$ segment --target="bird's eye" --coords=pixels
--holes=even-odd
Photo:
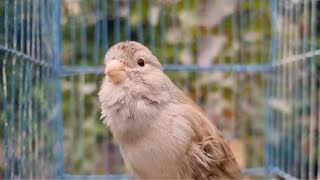
[[[144,60],[140,58],[139,60],[138,58],[138,65],[140,66],[144,66],[145,65],[145,61]]]

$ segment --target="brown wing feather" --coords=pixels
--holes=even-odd
[[[192,145],[188,151],[188,168],[183,171],[189,171],[192,178],[199,179],[197,178],[206,179],[242,179],[242,174],[237,163],[235,158],[231,150],[225,141],[223,137],[219,131],[209,120],[204,112],[195,104],[181,92],[178,92],[177,95],[181,103],[186,105],[183,115],[185,119],[189,121],[194,131],[194,137]]]
[[[193,155],[191,159],[194,175],[193,173],[193,178],[217,179],[238,179],[242,178],[242,175],[233,154],[228,146],[223,139],[211,136],[204,138],[204,140],[193,147]]]

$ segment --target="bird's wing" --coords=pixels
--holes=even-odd
[[[239,168],[235,158],[231,150],[227,144],[223,137],[216,127],[211,123],[203,111],[187,97],[182,97],[185,95],[182,93],[178,93],[177,95],[182,105],[183,112],[181,114],[186,121],[191,125],[194,132],[194,137],[188,152],[189,162],[190,169],[192,173],[192,178],[217,179],[238,179],[242,178],[242,174]]]
[[[230,149],[224,140],[220,138],[213,136],[206,136],[201,141],[194,144],[192,148],[193,150],[191,161],[193,165],[194,178],[201,178],[203,177],[207,179],[237,179],[242,178],[242,175],[234,156]]]

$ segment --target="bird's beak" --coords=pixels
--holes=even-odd
[[[118,83],[123,82],[126,78],[127,80],[128,76],[125,70],[125,67],[123,63],[118,60],[112,60],[112,61],[108,63],[105,70],[105,74],[110,78],[113,83]]]

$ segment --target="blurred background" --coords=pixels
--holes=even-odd
[[[316,0],[140,0],[61,0],[56,1],[42,0],[7,0],[0,2],[0,17],[3,21],[0,30],[0,58],[4,60],[0,64],[2,71],[0,98],[0,129],[5,129],[0,135],[0,177],[26,177],[30,178],[63,176],[67,178],[98,177],[128,178],[120,152],[109,131],[100,120],[100,106],[97,95],[104,77],[104,56],[109,47],[120,41],[129,40],[137,41],[145,45],[157,56],[171,80],[200,106],[208,115],[210,119],[222,132],[234,153],[241,168],[247,177],[265,178],[272,174],[280,178],[319,178],[320,168],[319,77],[319,55],[320,1]],[[39,165],[46,170],[39,169]]]

